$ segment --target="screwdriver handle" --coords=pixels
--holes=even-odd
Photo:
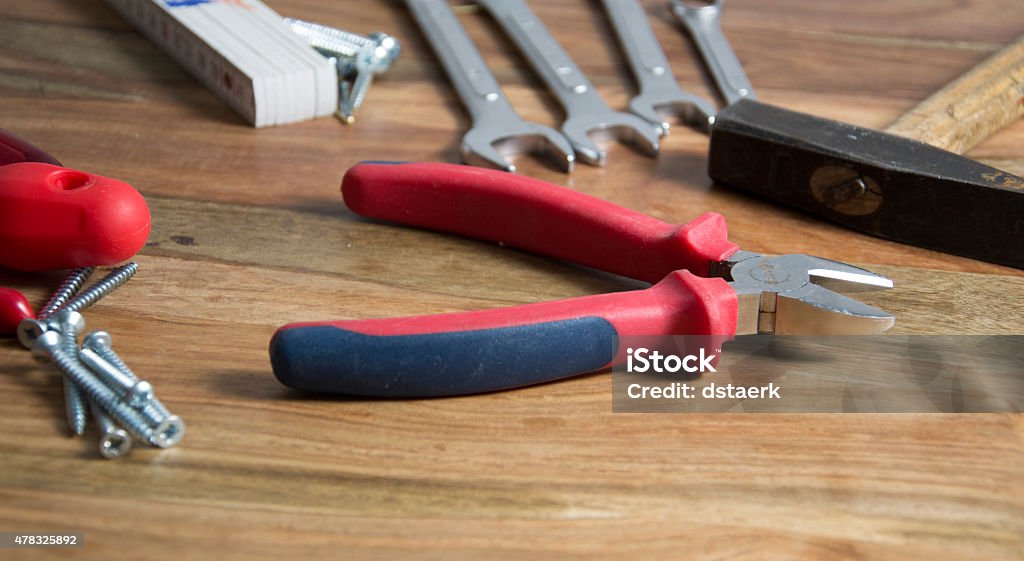
[[[21,162],[0,166],[0,266],[26,271],[39,271],[114,264],[132,257],[144,246],[150,230],[150,213],[142,196],[127,183],[93,174],[39,162]]]
[[[591,296],[498,309],[430,316],[289,324],[277,330],[270,343],[270,355],[274,374],[285,386],[307,391],[394,398],[449,396],[502,390],[555,380],[603,369],[624,359],[620,339],[669,334],[706,335],[698,339],[716,348],[735,334],[738,305],[736,293],[722,278],[699,278],[685,271],[676,271],[649,289]]]
[[[1024,114],[1024,35],[1012,43],[926,99],[893,122],[885,131],[889,133],[917,140],[957,154],[964,153]]]
[[[364,216],[500,243],[523,250],[652,283],[659,281],[672,271],[686,269],[699,276],[707,276],[711,263],[722,261],[739,249],[728,240],[724,217],[709,212],[684,225],[674,225],[570,189],[527,177],[477,167],[442,163],[389,163],[363,162],[349,169],[342,182],[342,192],[347,207]]]

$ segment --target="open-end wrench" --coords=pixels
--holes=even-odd
[[[567,115],[561,130],[572,144],[580,160],[591,164],[604,165],[607,153],[589,138],[594,133],[628,142],[652,157],[657,155],[662,128],[635,115],[612,110],[601,98],[593,86],[523,0],[478,0],[478,4],[487,9],[514,41],[561,104]]]
[[[741,99],[757,99],[752,86],[732,48],[722,32],[720,21],[723,0],[716,0],[705,5],[693,6],[682,0],[671,0],[672,11],[688,30],[709,69],[726,104],[730,105]]]
[[[551,128],[524,120],[515,112],[493,75],[445,0],[406,0],[411,12],[445,68],[450,79],[472,118],[473,126],[463,137],[461,150],[464,161],[469,164],[500,169],[512,172],[516,167],[505,157],[522,153],[537,153],[547,156],[562,170],[568,172],[572,170],[574,161],[573,147],[563,135]]]
[[[681,88],[671,70],[666,57],[660,46],[643,9],[636,0],[603,0],[603,4],[639,86],[639,94],[630,101],[630,109],[634,114],[658,124],[663,128],[663,134],[668,134],[671,124],[665,119],[665,115],[675,115],[682,118],[683,122],[706,133],[715,113],[714,107],[706,100]]]

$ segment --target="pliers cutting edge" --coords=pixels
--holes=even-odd
[[[725,219],[717,213],[707,213],[680,227],[563,187],[504,172],[451,164],[366,162],[349,169],[341,185],[345,204],[359,215],[487,240],[655,284],[651,288],[480,311],[396,318],[298,323],[282,326],[271,339],[270,356],[275,375],[285,386],[308,391],[384,397],[419,397],[468,394],[507,389],[600,370],[622,361],[626,352],[617,343],[623,336],[706,335],[725,341],[741,334],[875,334],[886,330],[896,322],[892,315],[831,290],[859,291],[891,288],[893,282],[869,271],[834,261],[806,255],[763,256],[741,250],[728,240]]]

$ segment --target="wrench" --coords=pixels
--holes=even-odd
[[[541,154],[550,158],[562,171],[571,172],[575,159],[572,146],[564,136],[552,128],[524,120],[518,116],[466,32],[461,26],[445,0],[406,0],[407,5],[439,58],[462,101],[471,115],[473,126],[463,137],[461,150],[464,163],[514,172],[516,167],[505,157],[523,153]]]
[[[478,0],[478,4],[488,10],[514,41],[561,104],[567,115],[561,129],[576,151],[578,158],[589,164],[605,165],[606,152],[591,141],[590,134],[600,132],[602,138],[613,138],[630,143],[646,154],[656,157],[659,147],[659,138],[662,128],[635,115],[612,110],[601,98],[593,86],[523,0]]]
[[[666,136],[671,126],[664,116],[675,115],[691,126],[707,133],[715,112],[714,107],[706,100],[682,89],[672,73],[667,60],[648,21],[644,10],[636,0],[603,0],[603,4],[639,86],[640,93],[629,102],[630,110],[635,114],[661,126]]]
[[[715,0],[707,5],[697,6],[688,5],[684,0],[671,0],[672,11],[687,29],[697,46],[715,81],[719,91],[728,105],[742,99],[757,99],[753,89],[739,61],[722,31],[720,23],[720,18],[724,0]]]

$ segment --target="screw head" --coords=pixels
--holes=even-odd
[[[161,448],[169,448],[178,444],[185,434],[185,425],[181,418],[176,415],[171,415],[163,420],[160,424],[155,427],[153,432],[152,443]]]
[[[122,429],[117,429],[103,434],[99,443],[99,450],[101,455],[107,459],[114,459],[127,454],[131,449],[133,445],[132,440],[128,433]]]
[[[101,349],[110,348],[112,345],[112,337],[108,332],[100,330],[89,332],[82,340],[82,346],[98,353]]]
[[[20,343],[27,349],[31,349],[34,343],[38,337],[49,330],[48,326],[43,322],[36,319],[27,318],[20,322],[17,329],[17,336]]]
[[[359,71],[368,71],[376,74],[388,70],[400,53],[400,43],[394,38],[384,33],[374,32],[367,37],[375,42],[362,48],[356,57],[356,66]]]
[[[146,381],[138,381],[135,385],[128,389],[124,397],[125,401],[131,406],[138,409],[144,407],[147,403],[153,399],[154,394],[154,390],[151,384]]]
[[[80,312],[69,310],[61,310],[49,318],[52,321],[57,323],[63,331],[71,329],[75,333],[82,331],[85,326],[85,320]]]
[[[32,345],[31,350],[33,358],[39,362],[46,363],[51,361],[51,356],[53,352],[61,347],[61,335],[55,331],[45,331],[38,336]]]

